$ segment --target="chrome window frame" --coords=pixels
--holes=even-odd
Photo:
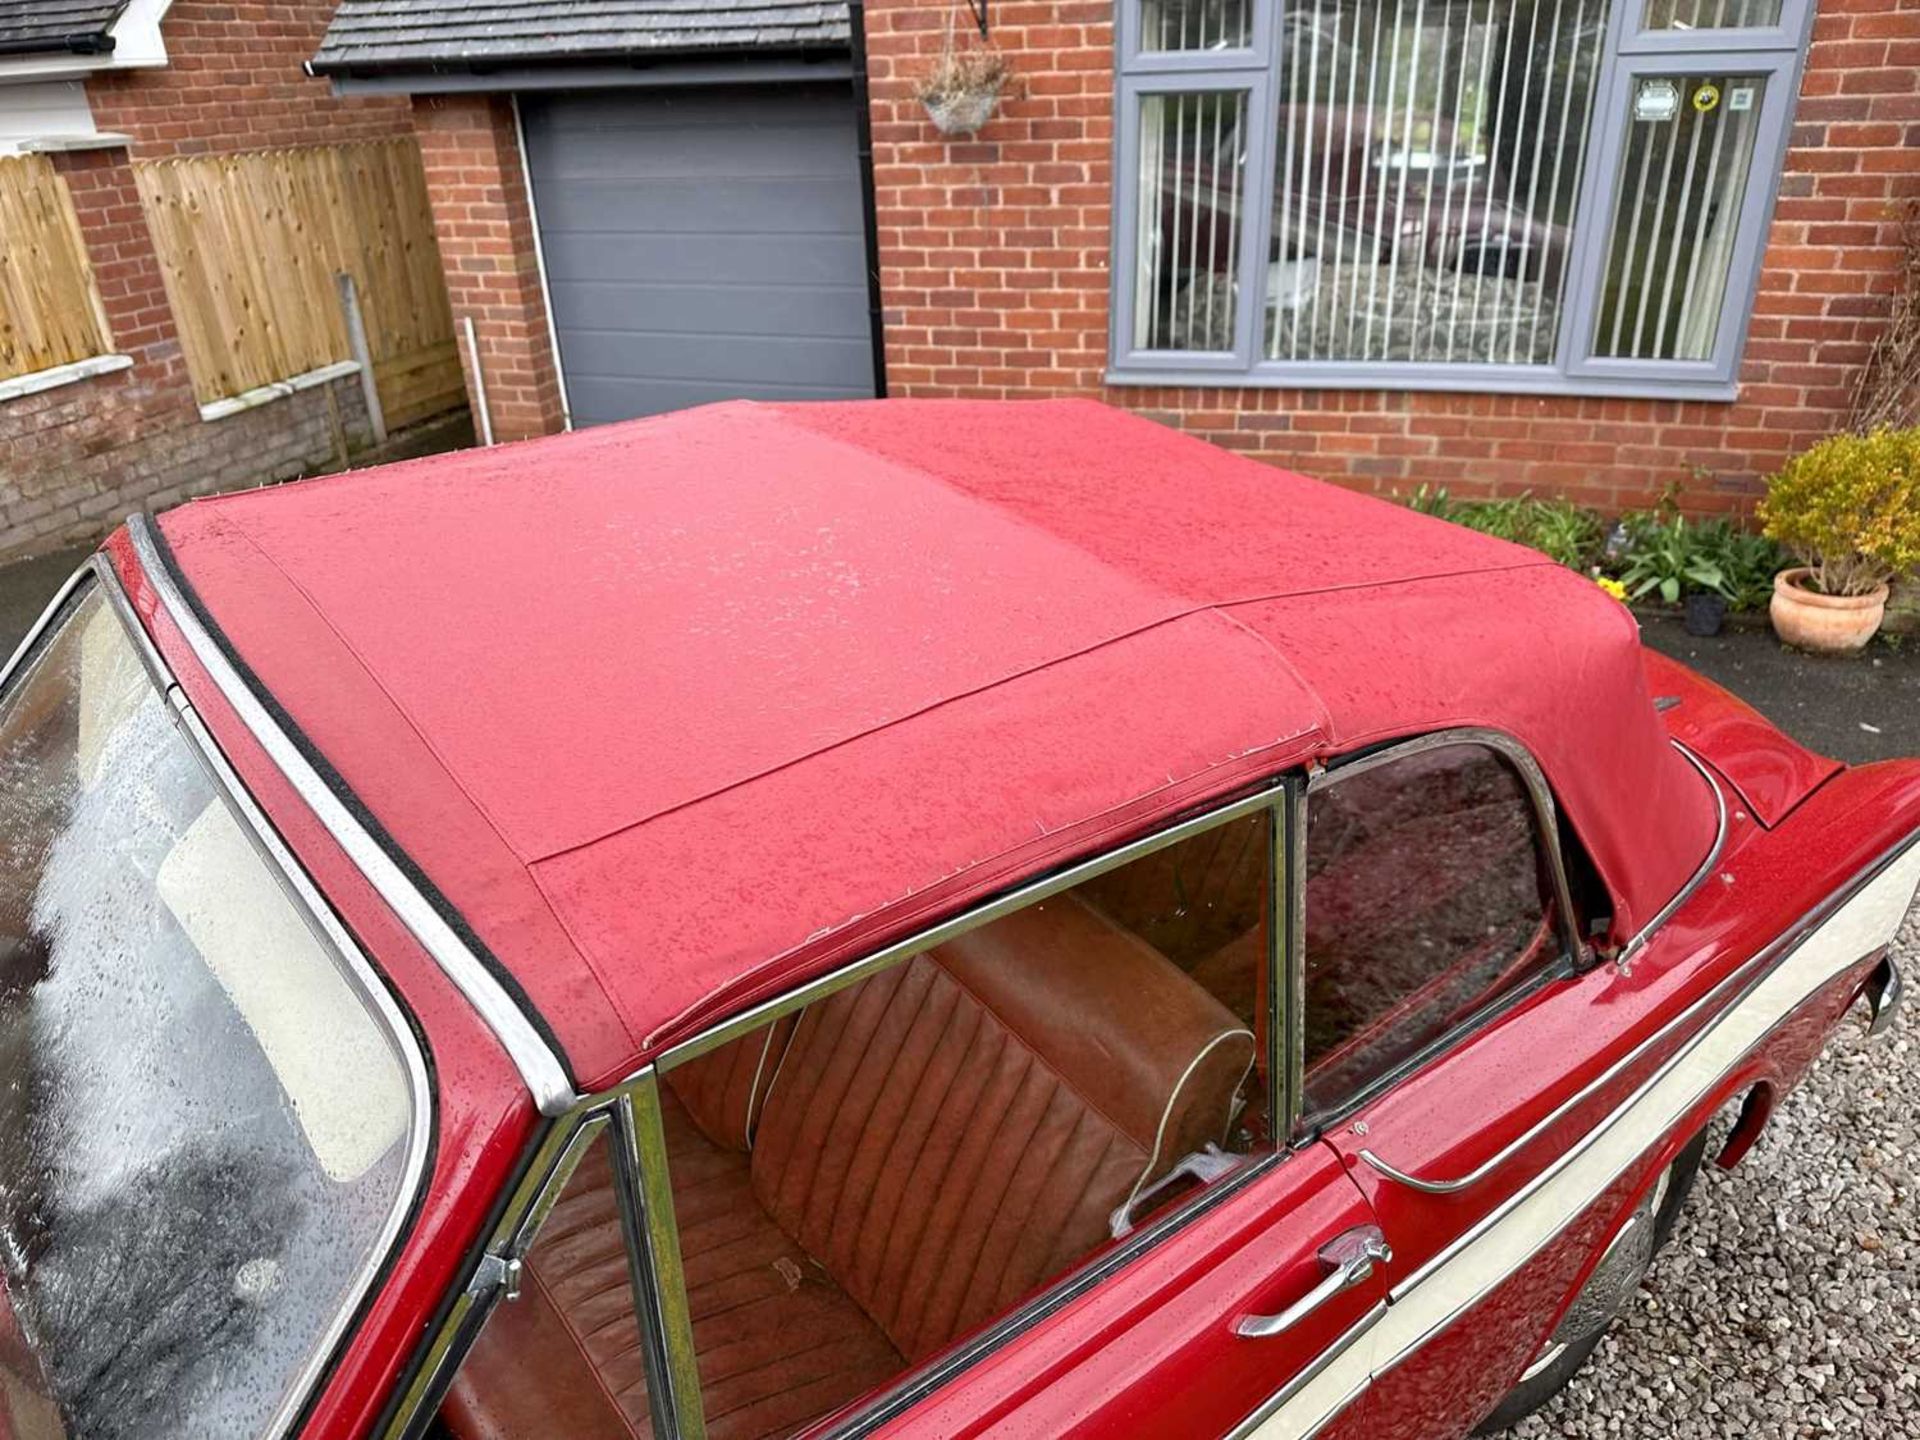
[[[420,1040],[384,979],[293,855],[225,757],[141,623],[117,574],[102,554],[95,553],[66,580],[0,670],[0,704],[4,702],[58,622],[96,584],[139,659],[145,673],[219,796],[243,827],[253,847],[321,943],[334,952],[344,978],[391,1041],[405,1073],[413,1119],[397,1193],[366,1256],[350,1277],[339,1305],[320,1330],[310,1355],[293,1377],[265,1433],[275,1437],[288,1434],[320,1392],[355,1321],[398,1249],[422,1198],[437,1119],[432,1086]]]
[[[381,1433],[386,1440],[421,1440],[469,1347],[505,1290],[503,1267],[525,1256],[572,1170],[561,1163],[581,1126],[600,1116],[610,1123],[616,1151],[633,1166],[618,1185],[657,1434],[702,1440],[705,1429],[658,1093],[661,1075],[750,1032],[974,929],[1212,828],[1265,811],[1269,817],[1269,973],[1283,974],[1283,954],[1296,927],[1284,911],[1292,893],[1283,871],[1297,848],[1297,817],[1305,792],[1305,777],[1296,769],[1267,778],[1235,798],[1210,804],[1146,835],[1021,884],[733,1016],[672,1047],[617,1086],[590,1097],[551,1124],[483,1246],[464,1270],[459,1290]],[[1298,1045],[1281,1021],[1282,985],[1268,984],[1269,1086],[1274,1090],[1274,1142],[1230,1173],[1139,1228],[1105,1252],[1071,1269],[1036,1296],[965,1341],[904,1374],[826,1432],[839,1440],[869,1435],[987,1356],[1274,1170],[1293,1153],[1285,1141],[1298,1095],[1285,1078],[1298,1063]]]
[[[1339,759],[1310,777],[1300,814],[1299,861],[1292,869],[1292,912],[1302,930],[1290,954],[1296,973],[1289,976],[1289,984],[1297,993],[1301,1032],[1297,1044],[1304,1049],[1306,872],[1305,849],[1312,797],[1347,779],[1430,751],[1462,745],[1490,750],[1513,766],[1530,798],[1536,822],[1536,854],[1547,870],[1562,941],[1562,954],[1532,976],[1502,991],[1435,1039],[1326,1110],[1313,1113],[1311,1127],[1295,1114],[1295,1144],[1310,1143],[1380,1097],[1549,985],[1590,969],[1591,951],[1580,940],[1559,837],[1559,812],[1546,776],[1531,752],[1512,734],[1486,727],[1458,727],[1422,735]],[[1304,1095],[1304,1072],[1295,1095]]]
[[[1304,778],[1294,769],[1264,780],[1237,798],[1208,805],[1143,836],[1015,886],[964,911],[736,1015],[663,1052],[655,1064],[662,1074],[748,1033],[973,930],[1214,828],[1263,812],[1268,816],[1268,968],[1274,978],[1292,971],[1286,957],[1296,925],[1287,910],[1293,890],[1287,882],[1305,790]],[[1030,1300],[994,1321],[976,1335],[902,1375],[826,1432],[837,1440],[866,1436],[893,1420],[984,1358],[1130,1264],[1133,1260],[1251,1185],[1287,1158],[1298,1092],[1288,1079],[1299,1062],[1295,1027],[1282,1023],[1283,986],[1270,982],[1266,994],[1273,1139],[1269,1149],[1249,1155],[1235,1170],[1140,1227],[1106,1251],[1069,1269]]]

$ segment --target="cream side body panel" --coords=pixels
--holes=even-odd
[[[1517,1196],[1462,1242],[1396,1288],[1391,1305],[1371,1318],[1365,1334],[1250,1433],[1260,1440],[1306,1440],[1364,1390],[1367,1379],[1415,1357],[1421,1345],[1524,1266],[1662,1137],[1671,1132],[1767,1034],[1819,991],[1871,952],[1892,940],[1920,888],[1920,843],[1915,843],[1815,930],[1733,1005],[1708,1025],[1621,1107],[1550,1168],[1535,1185]]]

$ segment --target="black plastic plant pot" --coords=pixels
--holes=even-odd
[[[1687,594],[1684,604],[1684,628],[1691,636],[1710,637],[1720,633],[1727,613],[1727,603],[1723,596],[1707,592]]]

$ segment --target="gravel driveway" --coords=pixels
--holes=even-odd
[[[1737,1169],[1725,1174],[1708,1164],[1675,1233],[1637,1298],[1568,1390],[1509,1434],[1518,1437],[1668,1437],[1779,1440],[1828,1435],[1908,1440],[1920,1433],[1920,1113],[1920,1007],[1908,1005],[1891,1033],[1869,1043],[1858,1012],[1843,1025],[1802,1086],[1783,1101],[1762,1138]],[[1920,978],[1920,907],[1909,916],[1894,950],[1908,979]]]

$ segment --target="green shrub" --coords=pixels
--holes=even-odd
[[[1445,489],[1421,485],[1406,502],[1413,510],[1468,527],[1478,532],[1540,550],[1550,558],[1573,569],[1583,569],[1597,559],[1605,530],[1599,514],[1560,498],[1541,500],[1528,495],[1484,500],[1453,500]]]
[[[1768,494],[1759,507],[1767,535],[1793,552],[1812,569],[1812,586],[1824,594],[1864,595],[1920,564],[1920,427],[1830,437],[1789,461],[1768,483]]]
[[[1627,541],[1620,559],[1620,576],[1630,599],[1639,600],[1656,591],[1667,604],[1677,604],[1687,592],[1717,593],[1731,600],[1726,575],[1715,553],[1715,540],[1708,526],[1690,525],[1683,515],[1664,518],[1643,513],[1622,517]]]

